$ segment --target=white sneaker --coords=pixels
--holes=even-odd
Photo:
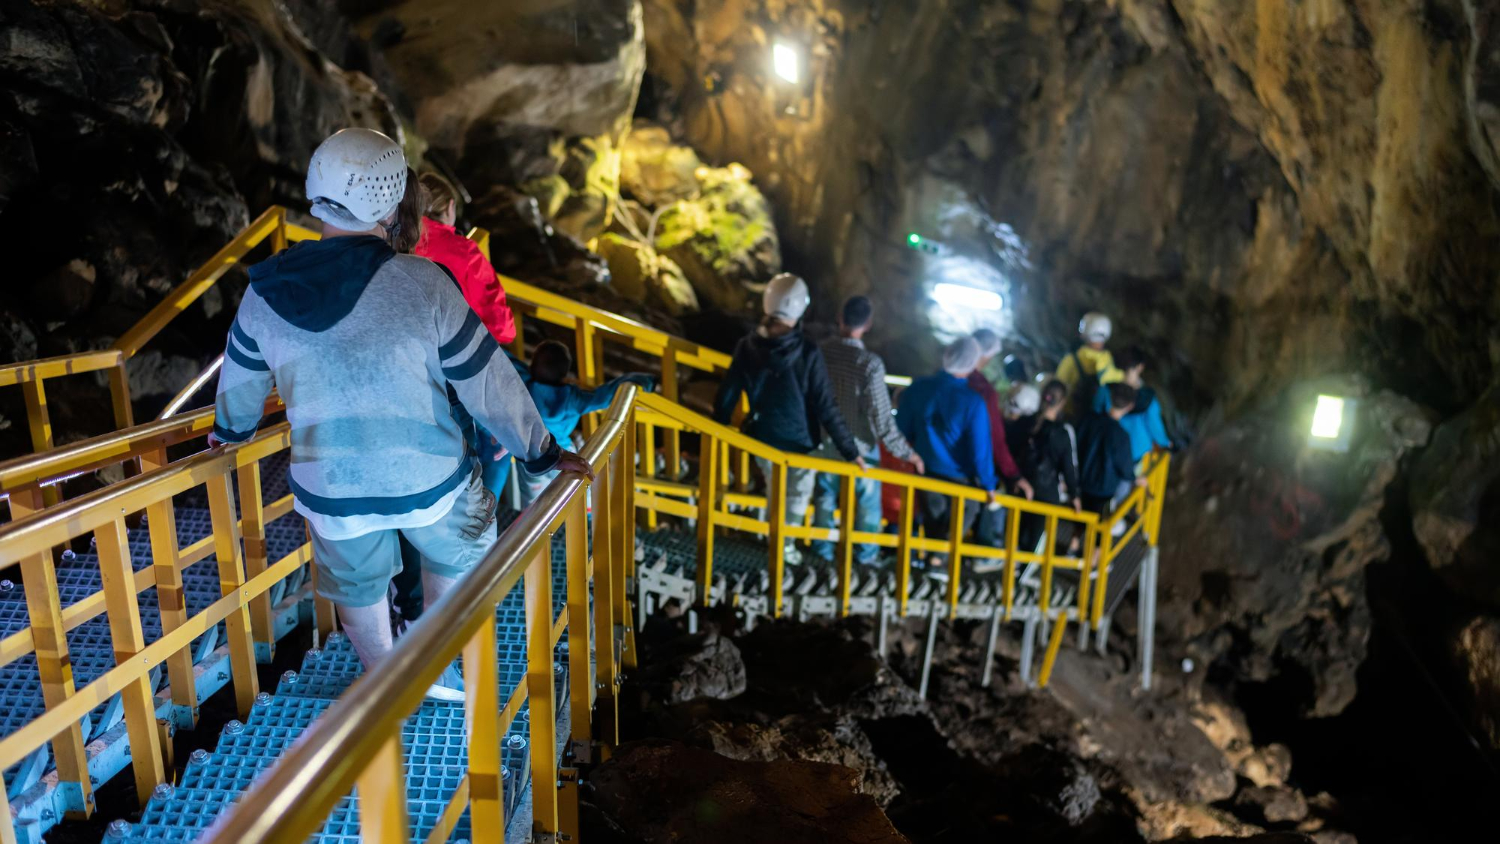
[[[467,699],[464,690],[453,689],[439,684],[434,684],[427,691],[425,696],[429,699],[450,702],[455,702],[462,703]]]

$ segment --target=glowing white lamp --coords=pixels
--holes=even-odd
[[[799,51],[793,46],[787,43],[779,41],[773,44],[773,68],[776,75],[789,84],[798,84],[801,78],[800,59]]]
[[[1317,450],[1343,452],[1349,449],[1351,441],[1351,430],[1358,400],[1323,394],[1317,395],[1308,441],[1309,446]]]
[[[1311,428],[1311,436],[1318,439],[1335,440],[1339,438],[1343,420],[1345,402],[1343,398],[1326,395],[1318,395]]]
[[[996,311],[1003,307],[1003,298],[999,293],[969,286],[949,283],[939,283],[933,286],[932,298],[940,305],[948,308]]]

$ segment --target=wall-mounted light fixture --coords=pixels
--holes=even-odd
[[[958,284],[946,283],[936,283],[932,290],[932,298],[941,306],[956,309],[963,309],[997,311],[1003,307],[1003,297],[998,292]]]
[[[1358,401],[1337,396],[1321,394],[1317,396],[1312,416],[1308,441],[1310,447],[1321,450],[1343,452],[1348,450],[1355,409]]]
[[[801,52],[797,47],[786,41],[778,40],[772,46],[772,68],[777,77],[787,83],[794,85],[800,84],[802,80],[802,67],[803,63]]]

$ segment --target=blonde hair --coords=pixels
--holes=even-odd
[[[421,174],[419,181],[422,191],[422,215],[429,218],[438,218],[445,214],[450,204],[457,205],[458,193],[452,183],[438,173],[429,171]]]

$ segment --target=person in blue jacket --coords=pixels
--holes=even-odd
[[[1137,463],[1154,448],[1171,449],[1172,442],[1165,426],[1160,403],[1153,389],[1143,384],[1143,374],[1148,361],[1143,350],[1137,346],[1129,346],[1115,356],[1115,366],[1124,373],[1122,383],[1137,391],[1133,410],[1120,419],[1120,425],[1129,434],[1132,462]],[[1095,393],[1093,410],[1097,413],[1107,413],[1111,405],[1110,384],[1103,384]]]
[[[539,344],[533,352],[528,370],[517,364],[517,369],[528,389],[546,428],[558,442],[571,443],[573,434],[583,415],[608,408],[621,384],[634,383],[648,391],[654,390],[654,378],[642,373],[629,373],[613,379],[592,390],[582,388],[568,382],[573,363],[570,349],[561,342],[550,340]],[[524,508],[537,498],[557,473],[532,474],[523,470],[520,474],[520,504]]]
[[[985,399],[968,385],[967,378],[978,366],[981,356],[980,347],[972,336],[963,336],[949,345],[944,351],[941,371],[917,380],[903,392],[897,415],[897,427],[924,461],[927,476],[976,487],[988,493],[993,504],[998,480],[991,444],[990,419]],[[918,501],[926,536],[933,539],[949,539],[951,502],[947,495],[919,489]],[[962,520],[963,532],[968,533],[979,513],[979,502],[973,500],[965,506]],[[928,559],[933,574],[940,576],[940,555]]]

